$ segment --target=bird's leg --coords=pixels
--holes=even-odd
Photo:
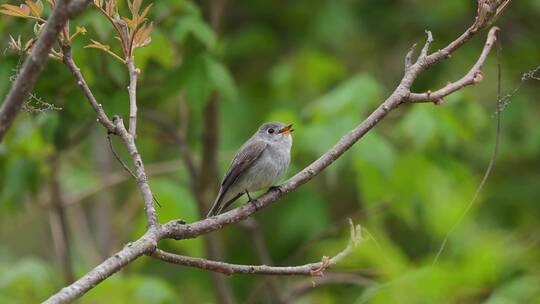
[[[245,190],[245,192],[248,198],[248,202],[252,202],[253,200],[251,196],[250,195],[249,191],[247,190]]]
[[[248,190],[245,190],[245,192],[248,197],[248,203],[252,204],[256,211],[257,209],[258,211],[258,208],[256,204],[255,205],[256,200],[252,199]]]
[[[271,191],[274,191],[275,190],[281,193],[282,193],[282,190],[280,185],[274,185],[276,186],[272,186],[268,189],[267,193]]]

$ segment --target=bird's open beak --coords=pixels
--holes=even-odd
[[[289,134],[295,130],[293,129],[292,128],[293,124],[288,124],[290,125],[286,126],[278,131],[278,134],[285,134],[285,135]]]

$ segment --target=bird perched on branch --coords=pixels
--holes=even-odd
[[[262,125],[256,132],[239,150],[232,161],[229,169],[222,181],[218,194],[213,206],[206,217],[214,216],[219,214],[241,196],[246,193],[250,202],[253,201],[249,193],[270,188],[279,180],[283,177],[290,163],[290,154],[292,143],[292,124],[286,124],[279,122],[270,122]]]

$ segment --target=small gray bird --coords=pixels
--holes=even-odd
[[[252,200],[249,192],[258,191],[272,187],[275,183],[283,177],[290,163],[290,154],[292,143],[292,124],[287,125],[280,122],[270,122],[262,125],[257,131],[239,150],[236,154],[222,182],[216,199],[213,206],[208,213],[207,217],[215,216],[232,204],[236,200],[245,193],[250,201]]]

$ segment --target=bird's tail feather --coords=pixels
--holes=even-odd
[[[206,217],[208,218],[216,215],[220,213],[221,209],[222,202],[224,195],[224,194],[221,189],[220,190],[212,207],[209,211]]]
[[[220,214],[222,210],[227,208],[228,207],[241,196],[244,194],[240,193],[235,196],[227,201],[223,204],[223,200],[225,199],[225,193],[222,193],[221,188],[214,203],[214,204],[210,210],[207,215],[207,218]]]

